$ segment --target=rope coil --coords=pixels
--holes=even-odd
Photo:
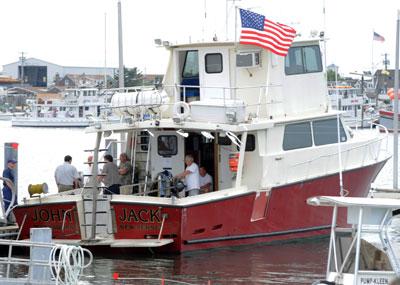
[[[57,285],[67,285],[78,284],[80,275],[81,275],[83,269],[87,267],[91,264],[93,260],[93,256],[90,251],[79,246],[61,245],[55,245],[51,250],[49,257],[49,264],[52,277],[55,281]],[[85,265],[85,253],[88,255],[89,259]]]

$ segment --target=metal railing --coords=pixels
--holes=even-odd
[[[0,283],[5,282],[9,282],[13,284],[54,284],[67,285],[78,284],[79,278],[82,270],[90,265],[93,260],[93,256],[91,252],[78,246],[64,245],[42,242],[7,240],[0,240],[0,246],[9,246],[8,255],[5,257],[0,257],[0,264],[5,264],[7,267],[6,273],[0,278]],[[27,257],[16,257],[12,255],[12,247],[30,248],[31,249],[48,249],[38,255]],[[24,273],[22,276],[15,276],[15,270],[11,273],[10,266],[19,266],[30,269],[27,278]],[[85,255],[89,258],[85,264]],[[43,253],[48,253],[48,257],[44,256]],[[17,271],[21,274],[21,270]]]
[[[164,118],[162,110],[158,110],[156,114],[146,114],[149,108],[158,108],[162,106],[173,107],[178,102],[187,102],[188,96],[188,90],[198,90],[198,97],[200,93],[205,94],[208,92],[215,93],[208,96],[213,99],[218,99],[222,101],[222,107],[233,107],[228,102],[236,102],[249,96],[241,96],[241,92],[245,91],[250,92],[256,92],[257,98],[256,103],[250,103],[243,101],[243,103],[247,109],[248,113],[252,113],[252,116],[257,118],[260,117],[261,108],[264,107],[266,113],[268,107],[277,104],[282,104],[282,101],[276,100],[268,102],[267,97],[269,88],[281,87],[281,85],[272,85],[274,84],[256,86],[234,87],[214,86],[192,85],[183,85],[177,84],[173,85],[163,85],[162,88],[167,93],[169,98],[173,98],[167,102],[159,102],[143,104],[132,106],[128,105],[124,106],[112,107],[114,109],[121,109],[126,110],[126,115],[131,116],[136,120],[143,120],[145,114],[149,118],[156,116],[158,120]],[[136,92],[152,90],[157,90],[155,87],[143,86],[132,87],[121,89],[117,88],[113,89],[108,89],[107,92],[112,94],[117,92],[122,93]],[[135,111],[131,112],[127,109],[135,109]],[[265,102],[262,103],[264,98]]]

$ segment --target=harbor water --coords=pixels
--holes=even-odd
[[[316,280],[324,278],[328,248],[328,238],[322,239],[307,240],[302,242],[227,248],[195,252],[178,255],[160,256],[151,254],[138,256],[134,255],[119,256],[114,258],[97,256],[91,266],[85,270],[80,284],[161,284],[161,278],[176,280],[182,283],[167,282],[163,284],[310,284]],[[3,147],[5,142],[19,142],[18,161],[18,200],[28,197],[28,184],[48,183],[49,187],[49,193],[57,192],[54,177],[54,170],[58,165],[63,163],[64,156],[68,154],[72,156],[72,164],[83,171],[85,167],[84,162],[89,154],[83,150],[94,148],[95,134],[85,134],[84,129],[45,128],[12,128],[10,122],[0,122],[0,162],[3,162],[4,151]],[[376,184],[385,187],[392,187],[392,161],[390,160],[376,179]],[[389,137],[388,149],[392,150],[393,136]],[[116,272],[122,280],[116,281],[112,280]],[[0,277],[4,269],[0,268]]]

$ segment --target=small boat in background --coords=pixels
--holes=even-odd
[[[376,106],[375,101],[370,98],[364,94],[361,94],[361,88],[354,87],[349,85],[339,85],[335,86],[328,86],[328,92],[330,100],[331,105],[334,110],[343,111],[342,118],[345,123],[351,127],[368,127],[378,119],[378,115],[375,110]]]
[[[90,125],[90,123],[98,119],[103,119],[107,118],[110,112],[108,108],[109,106],[110,95],[107,93],[100,93],[97,88],[82,88],[80,89],[68,89],[62,94],[53,94],[53,97],[47,97],[39,98],[30,105],[30,111],[24,115],[26,116],[12,117],[12,127],[86,127]]]

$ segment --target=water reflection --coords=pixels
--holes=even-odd
[[[212,284],[310,284],[314,281],[324,277],[326,262],[328,239],[297,243],[244,247],[203,251],[171,256],[126,256],[118,259],[96,258],[93,265],[85,271],[82,284],[111,284],[113,272],[119,273],[120,278],[164,278],[182,281],[192,284],[207,284],[209,280]],[[119,280],[114,284],[161,284],[161,281],[129,280]],[[169,281],[164,284],[174,284]]]

